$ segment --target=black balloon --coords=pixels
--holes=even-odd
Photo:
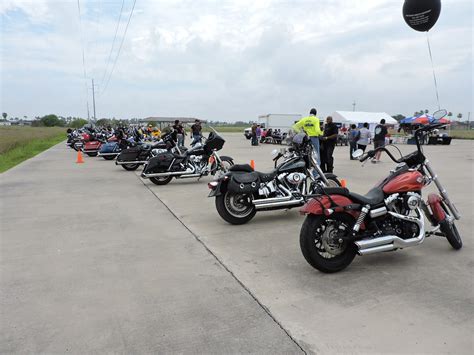
[[[441,0],[405,0],[402,11],[405,22],[412,28],[417,31],[425,32],[430,30],[434,26],[438,19],[440,14],[441,8]]]

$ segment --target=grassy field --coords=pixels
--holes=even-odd
[[[450,136],[457,139],[474,139],[474,130],[451,130],[449,133]]]
[[[0,174],[25,160],[30,158],[38,154],[56,144],[66,139],[66,128],[58,127],[39,127],[9,126],[2,126],[0,129]]]

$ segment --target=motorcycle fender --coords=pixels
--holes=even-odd
[[[331,202],[327,196],[322,196],[317,199],[312,199],[305,204],[300,210],[300,213],[304,215],[312,214],[317,215],[325,215],[324,210],[331,208]],[[345,196],[339,195],[331,195],[330,197],[337,206],[342,207],[346,207],[355,203]],[[346,210],[345,212],[357,219],[360,213],[359,211],[353,210]],[[365,229],[365,225],[363,222],[361,225],[361,229]]]
[[[218,183],[218,185],[217,186],[212,188],[208,196],[209,197],[214,197],[222,195],[222,193],[226,192],[227,188],[227,181],[229,177],[230,176],[224,176],[217,181]]]
[[[433,193],[428,196],[428,204],[430,207],[433,216],[436,221],[439,222],[443,221],[446,217],[446,214],[444,210],[441,205],[442,199],[439,195]]]

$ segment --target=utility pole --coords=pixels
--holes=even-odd
[[[470,130],[470,113],[472,112],[468,112],[468,116],[467,125],[468,130]]]
[[[93,101],[93,105],[94,121],[96,121],[96,114],[95,97],[95,91],[94,80],[92,77],[92,85]]]
[[[353,110],[354,112],[355,110],[355,108],[356,104],[355,99],[353,103],[352,102]]]

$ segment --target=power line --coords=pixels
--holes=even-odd
[[[86,69],[85,58],[84,41],[83,30],[81,14],[80,0],[77,0],[78,12],[79,21],[80,27],[81,45],[82,49],[82,53],[83,73],[85,87],[87,108],[88,118],[89,119],[90,119],[89,114],[89,108],[88,93],[87,78]]]
[[[100,82],[100,87],[104,82],[105,78],[109,67],[110,61],[115,44],[120,23],[123,11],[125,0],[122,0],[122,4],[121,6],[120,13],[115,31],[115,33],[110,51],[108,57],[105,70],[102,78]]]
[[[134,0],[134,1],[128,21],[122,39],[117,55],[115,58],[113,66],[109,76],[102,92],[101,91],[101,95],[105,92],[107,88],[114,70],[117,63],[117,61],[121,52],[122,47],[124,42],[131,19],[133,14],[136,2],[136,0]]]

